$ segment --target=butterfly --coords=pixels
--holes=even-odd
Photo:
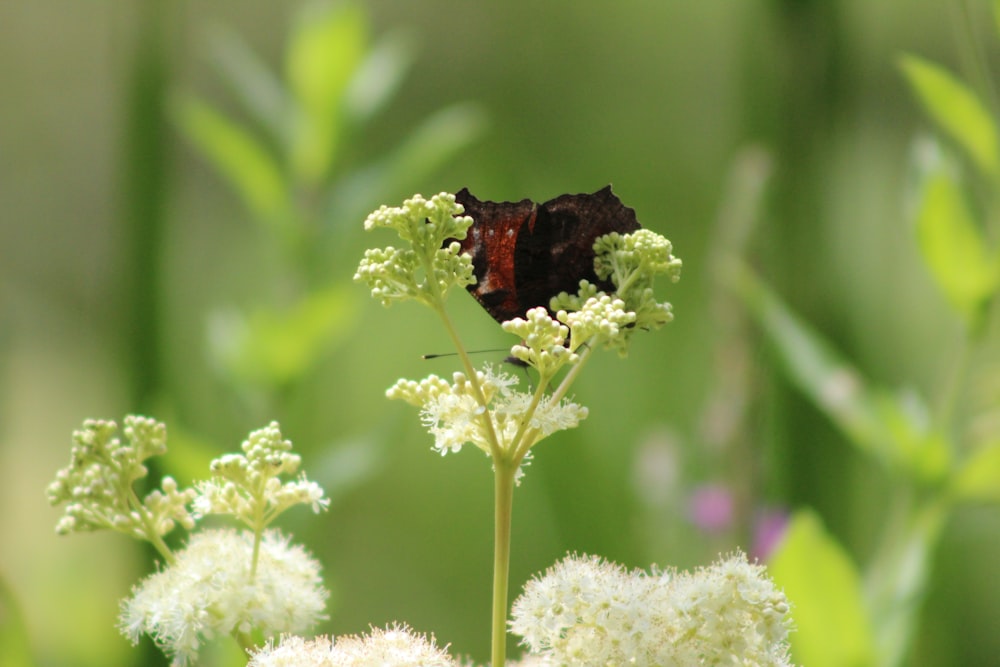
[[[609,185],[592,194],[565,194],[540,204],[527,199],[516,202],[481,201],[464,188],[456,194],[456,200],[473,220],[465,239],[459,241],[461,252],[470,253],[477,282],[466,289],[498,323],[526,315],[527,310],[539,306],[549,307],[550,299],[562,292],[575,294],[584,278],[605,292],[613,291],[614,285],[598,278],[594,271],[594,242],[598,237],[614,232],[628,234],[640,228],[634,210],[622,204]]]

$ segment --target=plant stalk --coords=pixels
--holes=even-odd
[[[504,667],[506,654],[508,593],[511,533],[512,504],[515,475],[518,467],[518,462],[494,459],[495,477],[495,529],[492,628],[491,638],[492,646],[492,656],[491,667]]]

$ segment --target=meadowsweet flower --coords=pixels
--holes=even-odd
[[[626,351],[624,333],[636,322],[636,313],[626,310],[624,300],[601,293],[586,299],[577,311],[569,312],[561,309],[556,316],[559,321],[567,324],[572,333],[571,348],[576,349],[585,343],[591,342],[595,345],[603,345],[617,348],[622,355]]]
[[[550,308],[556,313],[559,321],[567,324],[571,331],[571,349],[589,341],[617,350],[623,357],[626,353],[631,337],[635,331],[656,329],[673,320],[672,307],[669,303],[656,301],[653,288],[656,277],[663,275],[673,282],[679,280],[682,261],[672,255],[672,245],[666,238],[648,229],[640,229],[632,233],[623,235],[616,232],[599,237],[594,243],[595,257],[595,273],[603,280],[610,280],[615,286],[615,293],[608,296],[586,280],[582,281],[577,294],[562,293],[551,299]]]
[[[389,228],[396,231],[407,247],[402,248],[388,247],[367,250],[354,276],[354,280],[368,284],[373,297],[387,306],[396,301],[411,299],[430,305],[439,304],[442,297],[454,285],[464,286],[475,282],[471,259],[467,254],[461,254],[458,241],[443,245],[447,239],[464,239],[472,221],[470,217],[462,216],[463,207],[455,202],[455,195],[448,193],[441,193],[428,200],[417,194],[405,201],[401,207],[382,207],[368,216],[364,224],[366,230]]]
[[[142,539],[153,541],[168,533],[178,524],[189,530],[195,523],[195,517],[188,508],[196,493],[191,489],[180,489],[172,477],[163,477],[160,490],[154,490],[140,501],[133,488],[134,483],[149,473],[143,461],[166,452],[166,428],[164,424],[145,417],[130,415],[124,419],[124,441],[117,436],[118,425],[112,420],[86,420],[82,429],[74,431],[70,465],[58,471],[55,480],[47,489],[48,500],[54,505],[66,503],[65,513],[55,529],[59,534],[111,529]]]
[[[546,308],[536,307],[527,311],[526,319],[518,317],[503,323],[502,327],[505,332],[516,335],[522,339],[523,343],[512,347],[511,356],[535,368],[542,377],[549,377],[555,374],[563,365],[575,363],[579,360],[579,356],[564,345],[569,334],[569,328],[550,317]]]
[[[383,630],[375,627],[369,634],[361,636],[346,636],[333,639],[327,637],[305,640],[298,637],[283,637],[278,647],[270,644],[253,655],[248,667],[452,667],[457,664],[447,653],[445,648],[436,647],[434,638],[415,633],[405,625],[394,625]]]
[[[120,630],[135,644],[142,634],[148,634],[173,660],[173,665],[184,665],[195,659],[202,642],[217,636],[257,630],[266,636],[305,632],[321,619],[328,593],[322,586],[319,564],[300,546],[290,544],[289,540],[276,531],[266,531],[261,539],[256,571],[252,574],[254,534],[229,530],[207,530],[192,536],[186,548],[178,553],[173,564],[148,577],[132,590],[132,596],[123,602],[119,622]]]
[[[324,491],[317,483],[308,481],[303,474],[294,480],[282,483],[278,476],[285,474],[295,474],[301,463],[301,457],[291,452],[292,442],[283,438],[278,422],[273,422],[266,427],[251,433],[242,445],[243,454],[227,454],[211,461],[210,468],[215,478],[197,485],[198,493],[193,505],[200,514],[231,514],[253,530],[261,530],[285,510],[297,504],[308,504],[316,513],[329,507],[329,499],[324,497]]]
[[[521,597],[514,603],[511,626],[533,656],[541,657],[550,664],[592,666],[633,664],[639,667],[736,664],[783,667],[790,664],[787,657],[788,604],[784,596],[765,575],[762,567],[748,563],[745,556],[740,553],[691,573],[630,571],[596,557],[570,556],[553,566],[545,575],[528,582]]]
[[[587,416],[587,408],[565,400],[555,401],[549,396],[540,398],[534,411],[528,416],[530,406],[535,399],[532,395],[514,390],[515,377],[489,368],[477,373],[477,381],[488,407],[483,408],[476,395],[472,384],[464,374],[455,372],[452,384],[434,375],[420,381],[400,380],[386,392],[390,399],[401,399],[420,408],[422,420],[435,439],[434,448],[443,454],[459,451],[465,443],[471,443],[487,453],[491,453],[488,426],[483,416],[488,418],[496,434],[501,451],[512,451],[515,447],[523,451],[554,432],[575,427]],[[522,433],[522,440],[516,441],[518,433]]]

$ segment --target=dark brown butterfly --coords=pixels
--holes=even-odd
[[[563,195],[539,205],[527,199],[516,202],[480,201],[465,188],[456,194],[456,200],[474,221],[461,245],[462,251],[471,254],[476,282],[466,288],[494,319],[500,322],[524,316],[529,309],[539,306],[549,307],[550,299],[561,292],[576,293],[581,279],[586,279],[606,292],[615,289],[609,281],[599,280],[594,271],[594,242],[598,237],[613,232],[628,234],[640,228],[634,209],[624,206],[608,186],[592,194]]]

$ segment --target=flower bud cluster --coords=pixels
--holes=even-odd
[[[595,273],[603,280],[610,280],[616,287],[614,295],[605,295],[589,282],[581,280],[580,291],[574,296],[563,292],[552,299],[550,305],[560,321],[566,323],[572,331],[571,345],[588,341],[618,350],[619,354],[625,356],[632,333],[638,330],[650,330],[659,328],[673,319],[672,308],[669,303],[656,301],[653,286],[657,275],[664,275],[673,282],[679,280],[682,261],[671,254],[672,246],[669,240],[647,229],[640,229],[624,236],[616,232],[600,237],[595,241]]]
[[[515,318],[502,324],[503,331],[520,337],[523,342],[511,348],[511,356],[536,369],[542,377],[553,377],[563,365],[576,363],[579,359],[579,355],[567,348],[565,344],[570,332],[569,328],[549,316],[547,309],[538,306],[526,312],[527,319]]]
[[[308,481],[303,474],[297,479],[282,483],[278,476],[297,472],[302,459],[291,451],[292,443],[282,437],[279,423],[273,422],[266,427],[251,433],[241,447],[245,454],[228,454],[211,461],[210,469],[215,478],[197,485],[199,494],[194,504],[200,514],[230,514],[255,530],[261,530],[288,508],[298,504],[307,504],[317,513],[329,506],[329,499],[324,496],[324,491],[317,483]]]
[[[373,297],[388,307],[392,302],[412,299],[430,305],[438,305],[450,288],[456,285],[463,286],[475,283],[471,259],[467,254],[460,254],[459,242],[455,241],[445,245],[447,239],[464,239],[473,219],[460,215],[464,210],[451,193],[441,193],[427,200],[418,194],[405,201],[401,207],[382,207],[368,216],[364,229],[391,228],[408,244],[405,248],[386,247],[367,250],[354,276],[355,281],[367,284]]]
[[[129,416],[125,418],[124,441],[117,437],[118,425],[112,420],[86,420],[82,429],[74,432],[70,466],[58,471],[55,480],[46,490],[51,505],[66,503],[64,515],[57,524],[56,530],[59,534],[111,529],[142,539],[157,539],[168,533],[178,524],[188,529],[194,526],[195,516],[187,509],[196,494],[192,489],[179,489],[177,483],[170,477],[163,478],[160,490],[153,490],[141,502],[134,493],[133,484],[148,474],[144,461],[152,456],[166,453],[166,429],[164,424],[145,417]]]

